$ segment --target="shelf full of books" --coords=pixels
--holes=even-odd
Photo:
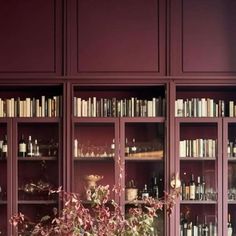
[[[196,98],[184,99],[180,98],[182,99],[177,99],[175,102],[175,117],[236,117],[236,104],[235,102],[231,100],[227,102],[223,100],[220,100],[216,101],[215,99],[207,98]]]
[[[195,139],[181,140],[179,143],[179,154],[180,158],[183,157],[190,158],[190,157],[209,158],[214,158],[216,157],[217,149],[217,140],[212,139],[208,139],[198,138],[200,139]]]
[[[38,98],[33,97],[33,98],[28,97],[24,99],[19,98],[21,97],[14,98],[10,98],[4,99],[0,98],[0,117],[59,117],[61,113],[60,107],[61,101],[61,96],[55,96],[47,97],[43,95]]]
[[[165,98],[159,97],[154,97],[151,99],[138,99],[137,97],[133,97],[126,99],[127,98],[122,99],[112,98],[105,98],[89,97],[88,99],[84,99],[80,97],[74,97],[74,116],[77,117],[152,117],[165,116],[166,108],[166,102]]]

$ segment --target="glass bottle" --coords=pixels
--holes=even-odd
[[[201,200],[206,200],[206,187],[205,178],[203,175],[202,179],[201,188]]]
[[[38,156],[40,156],[39,149],[39,147],[37,139],[34,140],[33,149],[33,155],[37,157]]]
[[[197,178],[196,191],[195,189],[196,193],[195,195],[196,195],[195,199],[196,197],[196,200],[201,200],[201,187],[200,176],[198,176]]]
[[[128,138],[125,138],[125,155],[126,157],[129,156],[130,152],[130,149],[128,143]]]
[[[4,135],[4,139],[2,145],[2,158],[7,158],[8,147],[7,140],[7,135]]]
[[[136,141],[134,137],[132,140],[131,153],[133,154],[137,152]]]
[[[186,184],[184,180],[182,180],[181,183],[181,200],[186,200]]]
[[[149,193],[147,187],[147,183],[146,185],[145,183],[144,188],[142,192],[142,199],[147,198],[149,197]]]
[[[194,176],[192,173],[190,183],[189,189],[190,187],[189,192],[189,199],[191,200],[195,200],[196,188],[195,181],[194,180]]]
[[[32,157],[33,157],[33,146],[31,136],[29,136],[27,146],[27,156]]]
[[[202,229],[202,235],[205,236],[209,236],[209,228],[207,222],[206,217],[205,215],[204,222]]]
[[[19,142],[19,157],[26,157],[26,143],[24,137],[24,135],[22,134],[20,139]]]
[[[231,216],[232,215],[228,214],[228,221],[227,232],[227,236],[232,236],[233,234],[233,230],[231,222]]]
[[[228,139],[227,150],[227,154],[228,158],[231,157],[231,152],[230,141]]]
[[[159,195],[159,190],[157,178],[158,177],[154,176],[153,179],[152,193],[152,197],[158,199]]]
[[[111,145],[111,156],[114,156],[115,154],[115,139],[113,139]]]

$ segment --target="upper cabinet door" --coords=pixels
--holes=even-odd
[[[68,39],[69,50],[68,71],[69,75],[96,74],[106,73],[113,74],[141,74],[164,75],[165,71],[165,25],[166,6],[164,0],[101,0],[97,1],[91,0],[72,0],[68,2],[68,28],[69,32]]]
[[[62,15],[61,0],[48,0],[44,1],[38,0],[33,1],[29,0],[20,1],[14,0],[9,0],[7,1],[1,1],[0,14],[0,29],[1,33],[0,42],[0,77],[31,77],[32,75],[47,76],[61,74],[61,54],[62,22],[61,24]]]
[[[221,0],[173,0],[171,6],[171,71],[172,75],[224,75],[236,75],[236,29],[235,25],[236,19],[236,0],[229,0],[225,1]]]

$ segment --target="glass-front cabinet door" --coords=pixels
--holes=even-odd
[[[225,200],[223,206],[223,218],[224,230],[223,235],[234,236],[236,235],[236,118],[224,118],[223,149],[223,166],[224,170],[223,179],[223,197]]]
[[[121,154],[122,166],[124,170],[122,177],[122,180],[124,188],[124,193],[122,196],[121,203],[126,214],[130,208],[145,205],[144,201],[146,197],[152,197],[156,199],[163,199],[164,195],[165,183],[165,117],[156,117],[154,118],[121,118]],[[154,235],[165,235],[164,218],[165,220],[165,209],[158,211],[158,216],[153,223]]]
[[[222,222],[221,216],[222,210],[222,198],[221,194],[222,188],[221,182],[222,182],[221,174],[222,164],[221,152],[222,124],[221,119],[217,118],[188,118],[176,118],[176,148],[177,168],[179,169],[181,182],[181,187],[180,198],[176,204],[177,210],[177,215],[179,218],[179,225],[177,222],[177,230],[181,236],[188,235],[202,235],[221,236]]]
[[[84,202],[89,201],[89,192],[91,188],[100,185],[104,186],[109,185],[110,195],[110,199],[116,199],[115,192],[111,190],[114,188],[118,176],[116,167],[118,155],[118,148],[119,144],[118,135],[118,119],[114,118],[81,118],[77,117],[73,119],[73,143],[72,147],[73,165],[73,176],[72,188],[73,192],[78,193]]]
[[[10,184],[12,179],[10,174],[12,162],[11,153],[11,142],[12,141],[8,140],[10,131],[10,120],[5,118],[0,118],[0,219],[1,217],[0,224],[0,235],[6,235],[11,234],[11,228],[8,220],[11,216],[10,202],[11,192],[11,184]]]

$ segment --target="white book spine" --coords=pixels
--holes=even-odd
[[[207,105],[207,101],[204,97],[202,100],[202,115],[203,117],[207,117],[208,115],[207,110],[208,112],[207,108],[208,106]]]
[[[179,156],[182,157],[186,157],[186,140],[182,140],[181,142],[180,140],[179,151]]]
[[[152,117],[156,117],[157,116],[156,113],[156,98],[153,98],[152,101]]]
[[[148,101],[148,117],[152,117],[152,108],[153,110],[152,105],[152,101]]]
[[[229,101],[229,117],[234,117],[234,102],[233,101]]]
[[[95,117],[96,117],[97,106],[97,102],[96,97],[93,97],[93,103],[92,116]]]
[[[45,117],[45,96],[41,96],[41,116],[44,117]]]
[[[80,117],[82,116],[82,102],[81,98],[77,98],[77,116]]]
[[[30,98],[26,98],[26,117],[30,117]]]

